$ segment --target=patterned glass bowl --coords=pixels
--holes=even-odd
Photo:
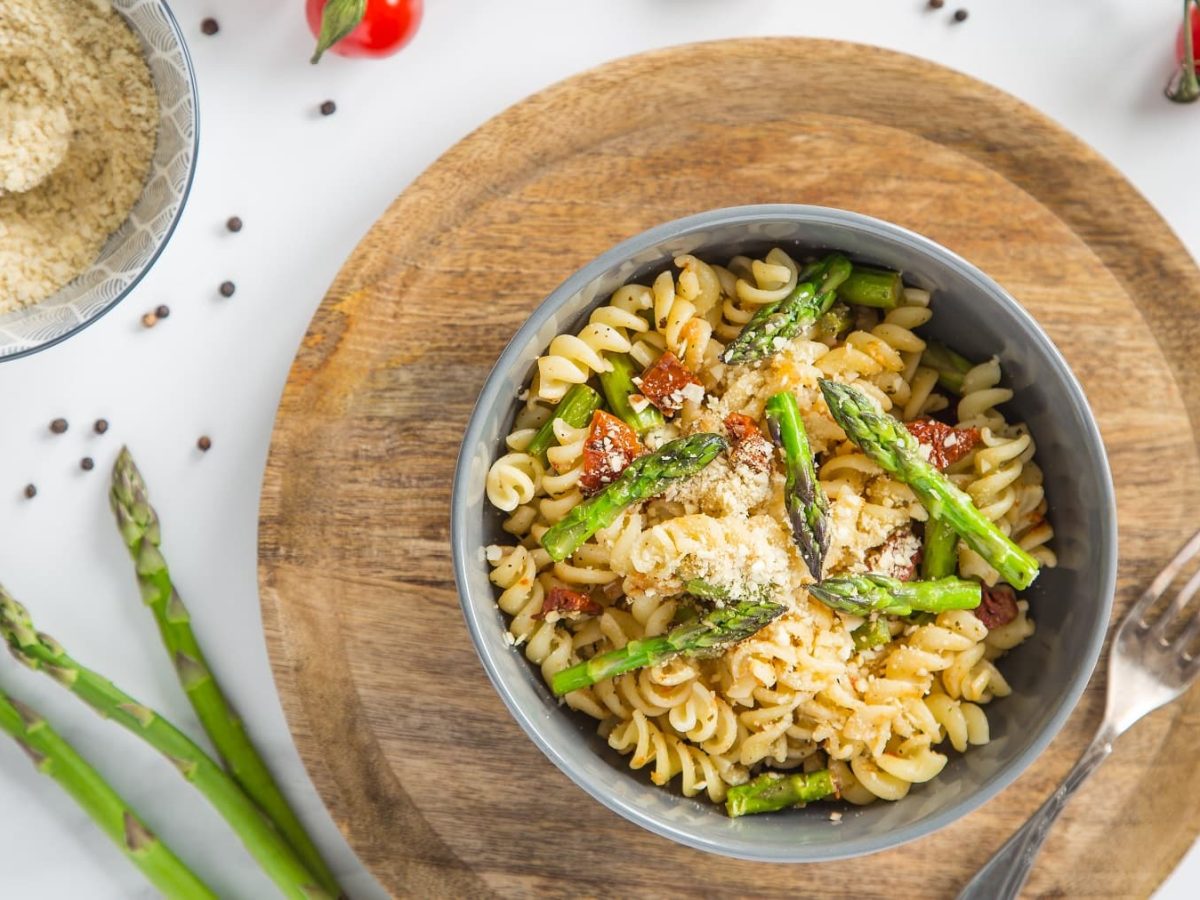
[[[73,336],[122,301],[150,269],[166,245],[182,213],[194,177],[199,137],[198,100],[194,71],[180,27],[164,0],[114,0],[113,7],[124,17],[139,40],[153,80],[159,103],[159,123],[156,148],[141,196],[124,223],[108,240],[89,269],[56,293],[41,303],[0,316],[0,362],[31,354]]]

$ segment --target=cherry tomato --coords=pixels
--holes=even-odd
[[[1196,7],[1189,7],[1189,20],[1192,33],[1193,50],[1195,55],[1195,66],[1198,73],[1200,73],[1200,17],[1196,13]],[[1176,59],[1178,63],[1182,64],[1186,55],[1184,26],[1181,24],[1177,34],[1176,45]]]
[[[360,23],[344,37],[329,48],[330,52],[347,57],[385,57],[398,51],[410,41],[418,29],[423,15],[423,0],[366,0],[365,12]],[[323,13],[328,2],[333,3],[339,0],[306,0],[306,17],[314,38],[320,35]]]

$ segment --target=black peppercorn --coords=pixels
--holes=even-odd
[[[329,116],[335,113],[337,108],[336,103],[330,99],[321,103],[319,108],[320,112],[323,116]]]
[[[94,467],[94,460],[88,456],[81,459],[80,464],[81,469],[85,471],[91,471]]]
[[[234,295],[236,288],[235,284],[231,281],[225,281],[219,286],[219,291],[222,296],[227,298]]]
[[[24,489],[24,493],[25,497],[30,499],[34,498],[37,494],[37,487],[33,484],[28,484]]]
[[[944,5],[944,0],[929,0],[928,6],[933,9],[941,9]]]
[[[154,313],[158,319],[166,319],[170,314],[170,308],[165,304],[157,307]]]
[[[217,34],[220,29],[219,24],[216,19],[210,17],[202,20],[200,28],[203,34],[210,36]]]
[[[68,429],[68,421],[64,418],[56,418],[49,424],[50,431],[55,434],[64,434]]]
[[[197,448],[203,452],[207,452],[212,446],[212,440],[207,436],[201,436],[197,442]]]
[[[227,229],[231,232],[236,233],[242,231],[243,223],[239,216],[233,216],[228,219],[226,223]]]
[[[109,429],[109,424],[107,420],[103,418],[95,420],[94,427],[95,434],[103,434]]]
[[[968,17],[968,11],[965,9],[959,9],[954,12],[953,18],[955,22],[961,22],[965,21]]]

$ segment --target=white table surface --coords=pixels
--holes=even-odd
[[[1195,180],[1200,107],[1177,107],[1161,99],[1181,4],[1168,0],[973,0],[966,24],[948,24],[955,0],[939,13],[926,13],[923,0],[515,0],[428,0],[427,18],[415,42],[391,60],[306,62],[311,44],[299,0],[175,0],[199,75],[203,142],[194,189],[180,228],[153,271],[122,306],[69,342],[28,359],[0,364],[0,578],[71,651],[192,731],[199,732],[132,584],[130,566],[106,508],[105,475],[122,441],[135,451],[165,524],[166,549],[210,659],[284,785],[354,897],[383,895],[343,841],[305,775],[281,713],[261,631],[256,581],[256,527],[260,483],[279,394],[307,322],[344,259],[393,197],[450,145],[503,108],[548,84],[612,58],[673,44],[745,35],[793,34],[854,39],[925,56],[1006,89],[1054,117],[1113,161],[1165,216],[1194,254],[1200,251],[1200,208]],[[40,707],[224,897],[264,898],[273,890],[218,817],[163,761],[115,726],[103,723],[45,678],[0,661],[0,685]],[[140,877],[51,782],[36,775],[13,745],[0,743],[0,896],[119,898],[153,896]],[[1200,894],[1200,851],[1194,849],[1157,897],[1172,900]],[[141,328],[140,315],[162,302],[172,315],[152,331]],[[70,419],[69,433],[52,437],[46,424],[57,415]],[[198,23],[209,14],[220,20],[219,35],[203,37]],[[336,116],[321,118],[315,107],[329,97],[339,104]],[[237,295],[224,300],[215,289],[226,278],[237,282]],[[100,415],[112,422],[108,435],[96,437],[89,426]],[[223,230],[230,214],[245,219],[240,235]],[[207,456],[194,448],[201,433],[214,441]],[[20,495],[27,481],[40,488],[33,502]],[[97,470],[82,473],[77,461],[94,456]],[[863,78],[871,78],[870,53],[863,53]]]

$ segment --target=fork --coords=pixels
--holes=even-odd
[[[1114,741],[1143,717],[1180,696],[1195,682],[1200,670],[1200,655],[1192,651],[1193,644],[1200,631],[1200,616],[1186,607],[1200,589],[1200,570],[1192,575],[1157,617],[1150,610],[1166,592],[1187,563],[1200,553],[1200,532],[1195,533],[1159,573],[1118,626],[1110,651],[1105,715],[1095,737],[1058,789],[976,874],[958,896],[958,900],[1010,900],[1017,896],[1051,827],[1074,792],[1112,751]],[[1172,639],[1167,636],[1179,627],[1183,630]]]

